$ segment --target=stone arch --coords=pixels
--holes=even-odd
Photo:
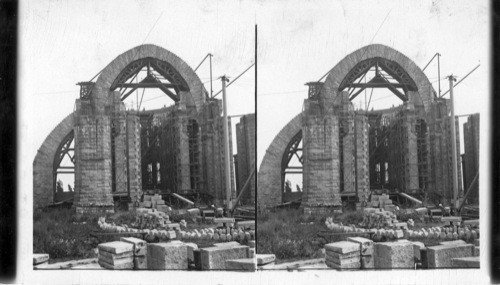
[[[333,67],[325,81],[323,92],[329,94],[333,94],[335,98],[339,93],[338,89],[344,79],[351,70],[359,63],[368,59],[380,57],[392,61],[401,67],[411,78],[415,83],[417,87],[418,91],[410,91],[415,105],[423,105],[426,112],[428,112],[431,104],[434,100],[435,92],[428,78],[423,72],[413,61],[403,54],[393,48],[379,44],[372,44],[359,49],[348,55]]]
[[[266,207],[279,204],[281,203],[282,196],[281,183],[281,165],[284,152],[286,151],[286,147],[295,135],[302,130],[302,114],[298,114],[278,133],[266,151],[266,153],[260,165],[258,173],[257,190],[258,188],[257,202],[260,207]]]
[[[72,112],[62,120],[52,131],[43,142],[37,153],[33,162],[33,204],[35,208],[45,206],[53,203],[54,199],[54,177],[53,179],[54,158],[59,146],[63,140],[73,129],[74,120]]]
[[[189,88],[189,91],[183,93],[184,99],[196,106],[196,110],[200,110],[202,105],[205,104],[207,91],[205,89],[200,79],[190,66],[176,55],[161,47],[150,44],[138,46],[127,51],[117,57],[103,69],[96,82],[94,87],[93,96],[98,99],[104,99],[110,96],[110,88],[115,80],[124,68],[131,63],[139,59],[146,58],[155,58],[166,62],[176,70],[186,82]]]

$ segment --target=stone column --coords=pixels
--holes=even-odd
[[[75,196],[73,206],[78,214],[82,214],[88,212],[108,211],[113,212],[113,199],[111,191],[111,146],[110,119],[108,115],[102,114],[95,114],[89,101],[81,99],[76,102],[75,121]]]
[[[331,208],[337,209],[341,207],[340,188],[339,165],[339,119],[337,114],[334,115],[333,98],[321,93],[319,97],[306,99],[304,103],[303,120],[303,154],[304,158],[303,171],[303,191],[302,206],[305,212],[316,212]]]

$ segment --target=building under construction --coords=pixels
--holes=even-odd
[[[304,102],[303,111],[288,123],[277,135],[267,150],[259,169],[258,178],[258,204],[264,207],[299,201],[304,209],[319,210],[329,208],[338,208],[351,202],[360,204],[368,200],[373,189],[391,193],[405,193],[429,203],[450,205],[454,197],[452,144],[456,144],[457,155],[458,181],[462,181],[461,174],[459,128],[456,120],[456,141],[453,141],[450,112],[451,104],[449,99],[440,98],[421,69],[403,54],[389,47],[381,45],[369,45],[349,54],[332,69],[324,82],[310,82],[308,95]],[[352,102],[364,89],[384,89],[402,101],[399,106],[381,110],[355,110]],[[302,189],[297,185],[297,191],[288,185],[292,175],[302,177]],[[473,144],[469,143],[467,149],[478,149],[478,132]],[[458,183],[458,197],[463,197],[462,183]],[[471,155],[473,161],[477,163],[477,152]],[[475,175],[467,173],[468,182]]]
[[[208,200],[221,207],[226,199],[224,133],[221,101],[210,96],[197,75],[189,66],[174,54],[160,47],[152,45],[142,45],[121,54],[100,72],[95,81],[80,82],[80,96],[76,101],[75,108],[48,136],[39,149],[33,163],[34,207],[40,207],[70,200],[78,212],[113,210],[115,203],[120,200],[130,203],[136,202],[145,190],[166,194],[175,193],[188,196],[194,199]],[[153,110],[141,111],[126,108],[123,101],[135,91],[152,88],[159,90],[175,102],[171,106]],[[74,187],[65,188],[59,180],[65,175],[74,178]],[[235,175],[231,175],[231,196],[235,196]],[[230,174],[234,173],[234,163],[230,163]],[[232,136],[229,120],[229,142]]]

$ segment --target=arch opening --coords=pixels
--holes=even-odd
[[[303,157],[302,152],[302,131],[299,131],[287,145],[283,154],[281,165],[281,179],[282,203],[293,202],[297,202],[301,200],[302,194]]]
[[[53,166],[53,179],[54,203],[71,200],[74,196],[75,174],[74,131],[71,131],[62,141],[58,147],[55,154]]]

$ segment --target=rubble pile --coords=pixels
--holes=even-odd
[[[127,225],[118,226],[113,223],[107,223],[104,217],[100,217],[98,223],[99,227],[104,231],[122,233],[130,232],[133,233],[145,233],[154,237],[165,239],[189,239],[210,240],[226,242],[227,241],[241,241],[255,239],[255,230],[248,226],[237,225],[234,227],[218,228],[210,228],[210,227],[199,229],[187,230],[185,229],[186,224],[185,221],[180,223],[168,223],[164,224],[163,228],[154,228],[152,229],[147,227],[141,228],[128,227]],[[145,225],[160,225],[157,219],[153,222],[143,217],[141,221],[146,221]],[[183,224],[184,229],[180,230]]]
[[[368,201],[368,206],[371,206],[371,208],[377,208],[382,209],[386,211],[394,211],[396,206],[394,205],[393,205],[392,201],[389,197],[389,195],[385,194],[380,195],[372,194],[369,203]]]
[[[144,208],[138,208],[136,211],[136,220],[131,226],[136,228],[143,229],[154,229],[159,228],[164,229],[168,224],[172,224],[169,219],[169,216],[162,212]]]
[[[333,218],[330,217],[325,220],[325,224],[329,230],[340,233],[373,232],[372,240],[376,241],[397,239],[428,238],[443,240],[455,240],[460,239],[466,241],[472,241],[479,239],[479,224],[466,221],[459,223],[455,221],[453,226],[449,225],[443,226],[424,227],[419,229],[409,229],[408,226],[410,223],[413,227],[413,221],[409,222],[398,222],[390,216],[380,215],[370,216],[360,224],[363,226],[373,226],[369,228],[359,227],[352,225],[342,225],[342,223],[338,223],[333,222]],[[451,218],[443,217],[442,220],[447,224]],[[390,220],[383,220],[382,217],[386,217]]]
[[[364,218],[361,224],[362,227],[367,228],[398,228],[396,229],[408,228],[408,224],[405,222],[398,222],[395,212],[385,210],[381,208],[375,209],[377,208],[364,208],[363,213]]]
[[[156,194],[152,195],[144,195],[143,200],[143,201],[139,203],[139,207],[141,208],[156,209],[156,210],[164,213],[168,213],[172,211],[171,207],[167,206],[162,198],[160,194]]]

